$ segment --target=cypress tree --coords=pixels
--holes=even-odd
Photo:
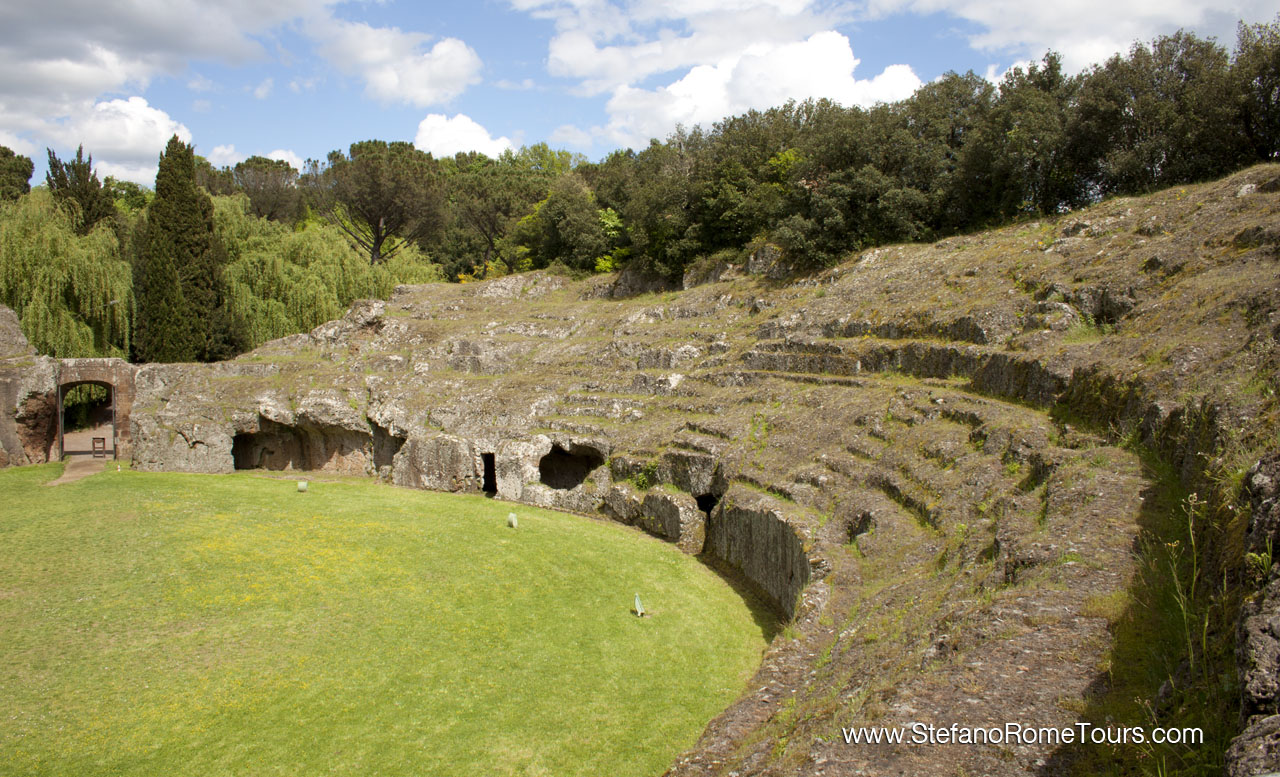
[[[160,159],[156,183],[156,196],[147,209],[147,224],[139,250],[138,331],[135,337],[139,361],[183,361],[204,360],[226,355],[227,331],[231,323],[219,312],[223,254],[214,236],[213,206],[209,196],[197,187],[194,150],[174,135]]]
[[[134,338],[135,360],[143,362],[167,362],[190,361],[194,359],[194,349],[191,344],[187,308],[171,250],[160,250],[152,238],[150,225],[143,225],[136,274],[135,296],[137,301]]]

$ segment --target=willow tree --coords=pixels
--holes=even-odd
[[[410,143],[372,140],[352,144],[347,155],[335,150],[329,154],[327,164],[313,163],[304,180],[314,205],[332,223],[338,226],[356,248],[368,255],[370,264],[376,265],[391,258],[409,244],[421,241],[436,233],[443,224],[444,199],[436,163],[429,154],[419,151]]]
[[[388,297],[396,284],[443,281],[439,266],[427,262],[413,245],[378,265],[371,265],[366,255],[349,244],[337,227],[315,220],[296,230],[277,222],[254,216],[249,198],[242,194],[214,199],[215,232],[229,259],[223,271],[228,306],[235,316],[244,321],[250,348],[268,340],[309,330],[326,321],[336,318],[357,298]]]
[[[86,236],[77,235],[71,216],[56,204],[48,191],[36,190],[14,202],[0,203],[0,300],[18,314],[24,334],[39,353],[60,358],[127,355],[130,347],[130,312],[133,307],[132,282],[130,264],[121,257],[115,235],[108,230],[97,230]]]

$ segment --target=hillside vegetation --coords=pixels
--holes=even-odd
[[[330,319],[357,297],[386,297],[396,283],[487,278],[556,265],[578,274],[622,270],[675,284],[720,262],[738,263],[764,246],[781,253],[788,271],[813,272],[866,247],[906,241],[924,242],[1039,215],[1053,216],[1112,197],[1140,194],[1217,177],[1280,154],[1280,32],[1279,22],[1240,26],[1234,51],[1185,31],[1154,39],[1075,75],[1064,72],[1057,54],[1007,72],[996,85],[972,73],[948,73],[901,102],[865,109],[809,100],[727,118],[711,127],[683,129],[642,149],[617,150],[596,163],[540,143],[490,159],[475,152],[437,160],[404,142],[361,141],[296,170],[284,162],[257,157],[217,170],[174,137],[162,156],[155,192],[112,180],[100,183],[83,148],[65,162],[49,151],[48,193],[28,193],[32,162],[5,149],[0,160],[0,226],[0,301],[18,312],[27,338],[48,355],[122,355],[137,361],[215,361]]]

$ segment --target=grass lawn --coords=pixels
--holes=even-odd
[[[72,484],[45,489],[62,465],[0,470],[0,775],[93,775],[657,775],[744,687],[774,626],[714,574],[676,549],[625,527],[476,497],[409,491],[365,481],[315,482],[301,495],[292,481],[253,475],[203,476],[109,471]],[[640,620],[630,612],[637,591],[651,616]],[[518,512],[518,530],[505,526],[508,511]]]

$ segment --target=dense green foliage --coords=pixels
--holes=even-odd
[[[0,201],[13,200],[31,191],[29,182],[34,170],[34,164],[30,158],[16,153],[10,148],[0,145]]]
[[[83,146],[79,146],[74,159],[65,163],[60,160],[52,150],[48,149],[48,170],[46,176],[47,185],[57,201],[71,214],[76,226],[77,234],[87,235],[101,220],[116,215],[116,209],[110,192],[104,188],[92,167],[92,155],[85,159]]]
[[[59,472],[60,464],[0,471],[3,596],[0,600],[0,686],[5,689],[6,723],[0,730],[0,772],[29,775],[321,774],[380,775],[655,775],[695,741],[705,724],[741,692],[768,641],[773,618],[752,608],[711,570],[673,547],[630,528],[520,505],[518,531],[506,527],[510,503],[359,482],[313,482],[308,494],[298,494],[292,481],[246,475],[200,476],[109,471],[50,491],[41,485]],[[630,611],[637,592],[651,617],[637,618]]]
[[[387,298],[396,284],[437,282],[444,279],[437,266],[426,261],[416,247],[410,246],[392,258],[371,266],[368,256],[354,249],[335,226],[312,220],[296,230],[278,222],[253,216],[250,199],[242,194],[214,199],[215,235],[226,248],[228,260],[223,272],[229,309],[236,320],[244,322],[249,347],[255,347],[268,340],[307,330],[338,317],[357,298]]]
[[[129,261],[122,257],[115,234],[104,224],[85,235],[77,234],[74,218],[56,204],[49,192],[39,189],[13,202],[0,202],[0,302],[15,310],[27,338],[40,353],[58,357],[127,356],[130,350],[133,285]]]
[[[301,216],[302,200],[297,186],[298,172],[288,162],[256,156],[234,165],[233,176],[236,187],[248,197],[251,212],[258,217],[277,221],[294,222]]]
[[[148,206],[135,267],[138,301],[136,322],[135,354],[140,361],[207,361],[230,357],[244,348],[242,329],[225,304],[222,271],[225,260],[225,250],[214,234],[213,206],[208,194],[196,186],[194,150],[174,135],[160,159],[155,198]]]
[[[431,157],[406,142],[365,141],[352,144],[348,155],[338,151],[331,152],[325,165],[315,163],[305,177],[305,183],[314,204],[331,222],[337,225],[354,245],[368,254],[370,263],[375,265],[392,257],[410,243],[429,239],[439,231],[443,218],[443,196],[438,181],[438,168]]]

